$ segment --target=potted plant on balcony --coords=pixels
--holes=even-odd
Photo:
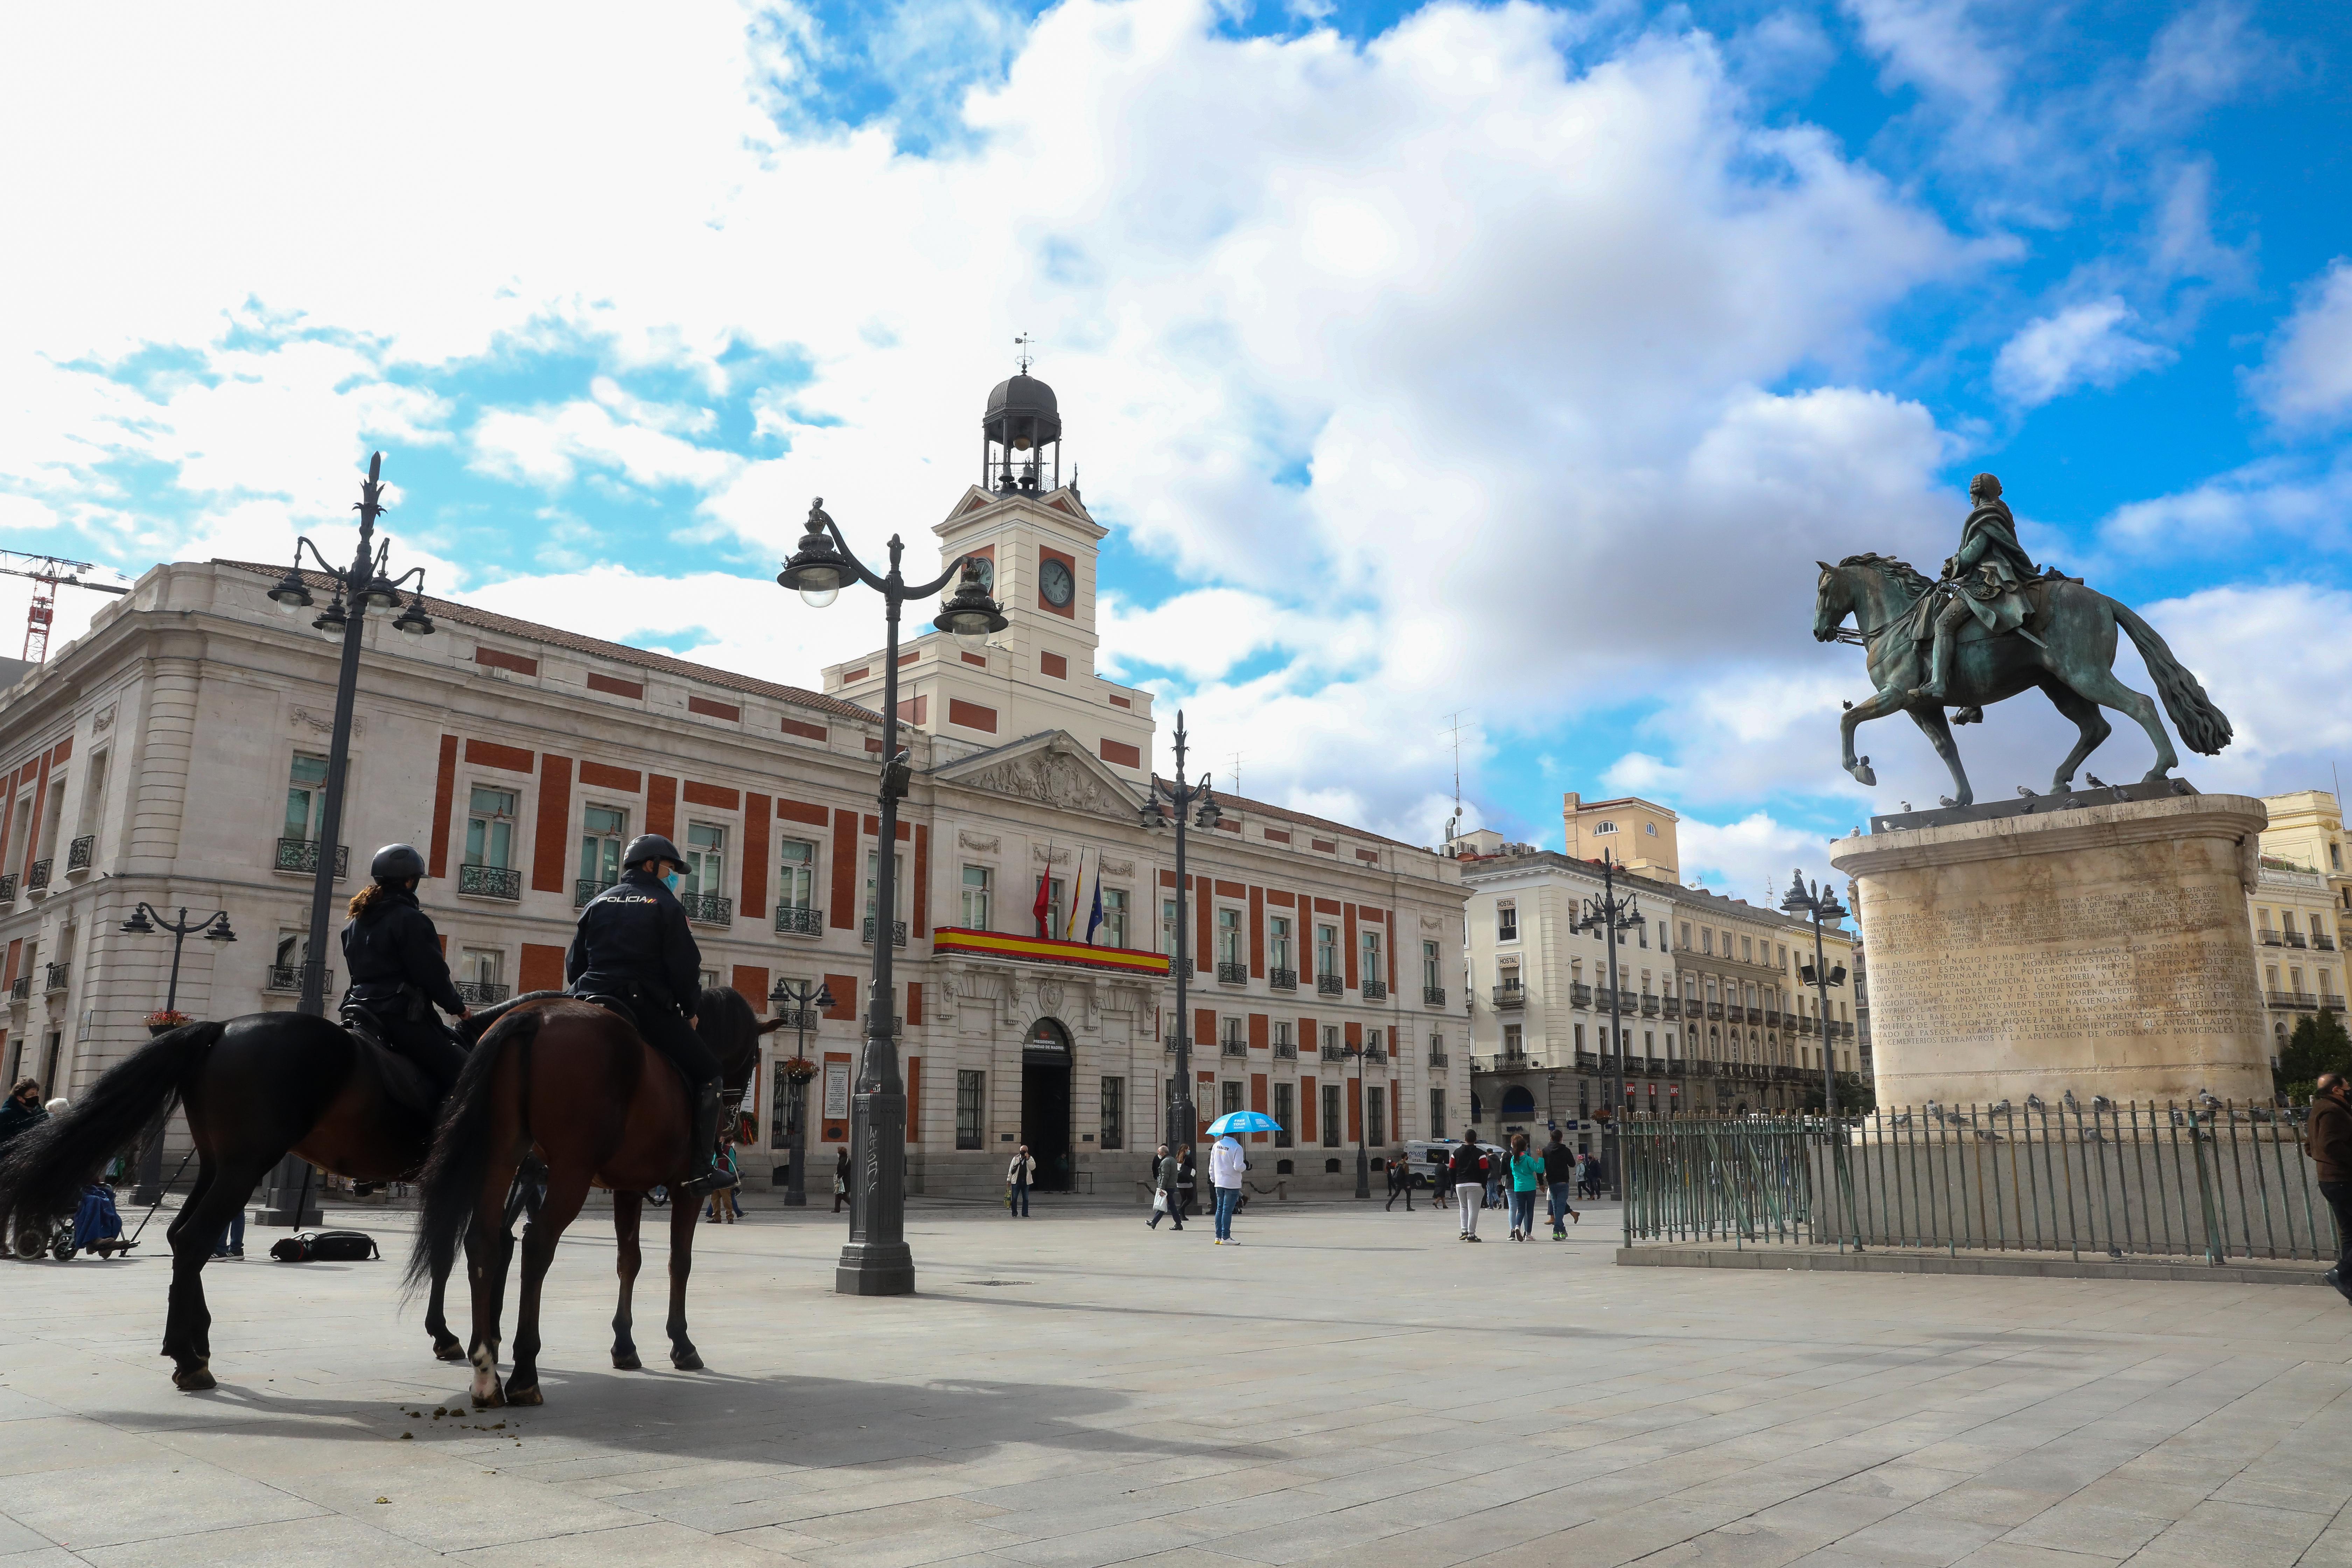
[[[803,1057],[796,1057],[778,1062],[778,1072],[789,1082],[796,1086],[803,1086],[814,1078],[816,1071],[814,1064]]]
[[[145,1022],[151,1037],[159,1036],[194,1021],[191,1015],[175,1009],[159,1009],[147,1015]]]

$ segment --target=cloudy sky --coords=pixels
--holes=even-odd
[[[2000,473],[2038,555],[2145,609],[2236,722],[2236,745],[2186,770],[2205,789],[2325,787],[2351,742],[2352,27],[2337,5],[1745,0],[1549,6],[1309,0],[831,0],[803,5],[666,5],[19,8],[1,47],[0,544],[142,570],[162,558],[286,555],[297,530],[341,530],[368,450],[386,450],[398,550],[457,597],[798,683],[877,639],[865,606],[803,611],[770,580],[813,493],[866,546],[898,530],[928,559],[931,528],[971,476],[981,402],[1032,332],[1092,510],[1114,530],[1103,568],[1107,668],[1180,701],[1220,779],[1256,795],[1428,843],[1451,808],[1455,713],[1470,821],[1557,846],[1560,792],[1644,792],[1683,812],[1687,868],[1748,896],[1866,816],[1950,787],[1906,720],[1863,731],[1882,784],[1866,792],[1836,768],[1838,704],[1867,692],[1858,652],[1810,638],[1817,560],[1878,549],[1934,568],[1955,544],[1970,473]],[[2071,734],[2036,697],[1960,733],[1980,795],[2042,782]],[[2147,767],[2145,739],[2120,731],[2089,765],[2113,780]],[[0,628],[19,625],[23,584],[0,578]],[[66,593],[61,631],[85,621],[95,596]]]

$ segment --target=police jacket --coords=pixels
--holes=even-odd
[[[414,892],[404,888],[386,888],[341,932],[341,942],[350,981],[349,997],[374,1007],[399,1001],[404,985],[453,1016],[467,1006],[453,984],[433,921],[421,909]]]
[[[700,956],[681,904],[661,879],[640,867],[629,870],[583,909],[565,963],[567,987],[575,994],[638,994],[690,1015],[700,996]]]

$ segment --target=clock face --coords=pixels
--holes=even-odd
[[[1067,607],[1072,601],[1075,587],[1073,576],[1068,567],[1057,560],[1048,559],[1043,563],[1040,573],[1040,585],[1043,597],[1048,605],[1057,609]]]

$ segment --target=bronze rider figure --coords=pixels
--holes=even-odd
[[[2041,647],[2042,640],[2021,628],[2031,611],[2021,589],[2043,575],[2018,541],[2014,520],[1996,476],[1979,472],[1969,484],[1972,510],[1964,524],[1960,548],[1946,562],[1943,578],[1936,589],[1941,606],[1934,616],[1928,679],[1910,694],[1916,700],[1942,701],[1954,643],[1959,631],[1972,616],[1995,636],[2013,630]]]

